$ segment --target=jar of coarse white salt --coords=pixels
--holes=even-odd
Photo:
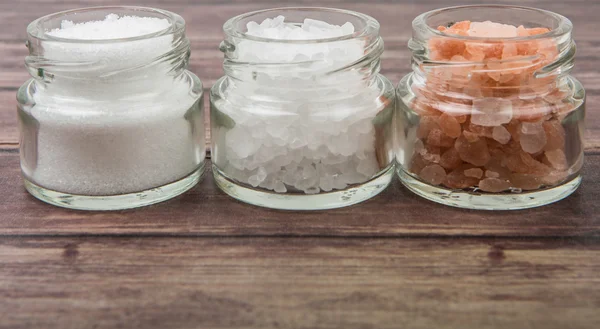
[[[187,69],[191,46],[185,35],[185,22],[180,16],[163,10],[135,7],[101,7],[61,12],[37,19],[27,27],[29,53],[25,61],[32,78],[18,90],[21,167],[26,189],[35,197],[51,204],[69,208],[91,210],[111,210],[137,207],[167,200],[188,190],[200,180],[204,167],[205,145],[201,81]]]
[[[361,202],[378,194],[390,183],[393,170],[392,123],[395,95],[393,85],[379,73],[383,42],[379,34],[379,23],[368,15],[344,10],[319,8],[281,8],[248,13],[231,19],[223,25],[226,36],[220,47],[225,56],[224,65],[225,75],[211,88],[211,127],[213,172],[217,185],[229,195],[248,203],[272,208],[303,210],[337,208]]]

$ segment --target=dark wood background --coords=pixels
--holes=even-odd
[[[299,213],[261,209],[234,201],[215,188],[210,172],[194,190],[169,202],[137,210],[103,213],[69,211],[44,204],[25,193],[19,175],[18,143],[15,92],[28,77],[24,68],[26,25],[39,16],[72,8],[102,5],[120,5],[121,1],[26,0],[0,2],[0,328],[441,328],[600,328],[600,114],[596,108],[600,101],[599,22],[600,0],[525,0],[517,2],[495,1],[543,8],[563,14],[573,20],[578,48],[575,76],[583,82],[588,94],[586,145],[583,186],[572,196],[551,206],[526,211],[492,212],[456,210],[420,199],[396,183],[379,196],[360,205],[339,210]],[[395,83],[409,70],[408,40],[411,20],[421,12],[441,7],[480,2],[431,0],[330,1],[298,0],[294,2],[238,0],[223,1],[128,1],[128,3],[174,10],[185,18],[192,47],[191,68],[209,88],[221,74],[222,57],[217,48],[222,38],[221,25],[229,17],[252,10],[291,5],[339,7],[368,13],[380,21],[386,46],[382,72]]]

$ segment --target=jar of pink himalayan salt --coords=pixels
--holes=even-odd
[[[396,153],[399,175],[404,185],[417,194],[430,200],[452,206],[474,209],[501,210],[530,208],[555,202],[573,193],[581,182],[580,172],[583,161],[583,145],[585,94],[583,86],[569,74],[574,64],[575,46],[571,36],[572,24],[567,18],[551,12],[530,8],[491,5],[454,7],[427,12],[413,20],[413,37],[408,44],[412,54],[413,71],[402,79],[397,90],[399,108],[396,117]]]

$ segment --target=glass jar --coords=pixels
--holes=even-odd
[[[267,10],[244,14],[231,19],[223,25],[226,38],[219,47],[225,55],[224,66],[225,76],[216,82],[211,91],[211,127],[213,172],[218,186],[231,196],[248,203],[271,208],[304,210],[336,208],[351,205],[373,197],[389,184],[393,175],[393,147],[392,120],[395,104],[394,88],[386,78],[379,74],[380,58],[384,48],[377,21],[366,15],[345,10],[318,8],[285,8]],[[259,37],[246,34],[246,26],[280,15],[297,27],[307,19],[320,20],[339,26],[350,22],[355,28],[353,33],[326,39],[294,40]]]
[[[404,185],[417,194],[433,201],[452,206],[475,209],[519,209],[540,206],[562,199],[577,189],[581,180],[580,172],[583,161],[583,145],[585,94],[582,85],[569,75],[574,63],[575,45],[571,37],[572,25],[567,18],[550,12],[529,8],[493,5],[456,7],[432,11],[421,15],[413,21],[413,36],[409,43],[412,54],[412,72],[402,79],[397,90],[399,101],[396,130],[398,173]],[[513,27],[496,25],[485,21],[508,24]]]
[[[21,166],[25,187],[36,198],[55,205],[69,208],[89,210],[109,210],[131,208],[160,202],[185,192],[199,181],[203,172],[205,153],[204,125],[201,81],[187,69],[191,46],[185,34],[185,21],[174,13],[156,9],[136,7],[96,7],[62,12],[39,18],[27,27],[29,55],[25,61],[32,78],[19,89],[17,95],[20,132]],[[84,39],[59,37],[49,32],[71,24],[107,20],[115,15],[157,18],[168,21],[168,27],[159,31],[132,37],[103,39]]]

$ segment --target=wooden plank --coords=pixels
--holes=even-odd
[[[341,239],[285,238],[0,238],[0,328],[112,328],[420,328],[529,328],[564,329],[595,328],[600,321],[600,245],[598,239],[548,239],[534,240],[512,239]]]
[[[135,210],[99,213],[68,210],[47,205],[35,199],[24,190],[19,173],[19,161],[17,152],[0,153],[0,216],[0,235],[20,234],[35,235],[105,235],[109,234],[164,235],[185,235],[204,236],[227,235],[241,236],[246,235],[337,236],[508,236],[600,236],[600,192],[595,183],[600,181],[600,154],[588,154],[583,173],[584,181],[580,189],[567,199],[545,207],[530,210],[503,212],[470,211],[439,205],[415,196],[396,182],[380,195],[362,204],[337,210],[304,212],[288,212],[265,209],[244,204],[226,195],[214,185],[211,171],[207,171],[204,180],[195,188],[184,195],[164,203]]]

